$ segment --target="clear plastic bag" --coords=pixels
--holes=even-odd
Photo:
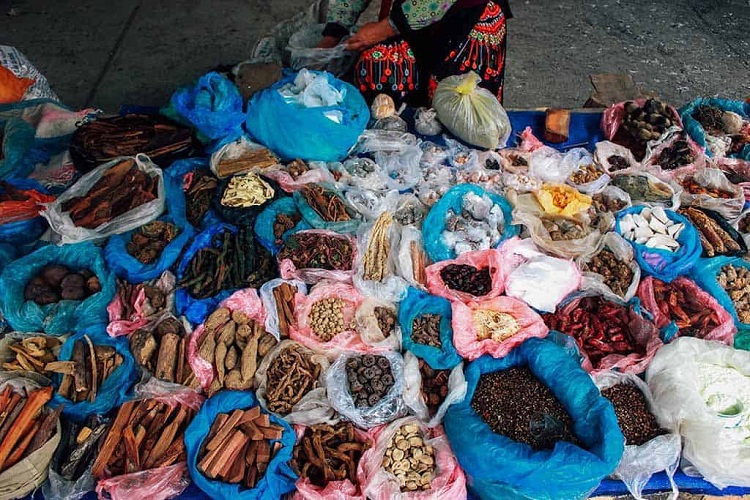
[[[661,206],[669,209],[676,210],[680,205],[680,196],[682,191],[681,187],[673,183],[668,183],[645,171],[626,173],[612,175],[610,186],[617,187],[627,193],[630,197],[633,204],[649,206]]]
[[[646,379],[654,400],[653,411],[660,425],[683,437],[683,458],[691,462],[704,478],[720,489],[729,485],[750,487],[750,456],[747,452],[747,426],[749,406],[747,402],[748,387],[747,382],[750,378],[750,352],[736,349],[721,343],[686,337],[675,340],[658,351],[646,373]],[[745,401],[740,401],[739,394],[744,394]]]
[[[444,415],[450,405],[463,400],[466,394],[467,386],[463,371],[463,361],[452,368],[448,380],[448,394],[438,408],[435,414],[431,416],[421,391],[422,380],[419,368],[419,358],[408,350],[404,354],[404,365],[405,381],[404,402],[420,421],[432,428],[441,424]]]
[[[571,174],[581,167],[585,167],[589,165],[593,165],[594,161],[592,156],[585,148],[574,148],[566,153],[563,159],[564,169],[567,169],[567,165],[572,164]],[[572,181],[569,176],[566,182],[583,193],[591,195],[600,192],[606,187],[610,180],[609,175],[605,173],[597,179],[587,183],[577,184]]]
[[[302,281],[296,280],[286,280],[278,278],[266,282],[261,287],[259,291],[260,296],[264,309],[266,313],[265,328],[267,332],[272,334],[277,340],[281,340],[281,333],[279,327],[278,311],[276,301],[273,294],[273,290],[281,284],[286,283],[294,286],[299,294],[307,295],[307,286]]]
[[[618,260],[627,264],[633,275],[630,283],[623,297],[614,293],[610,287],[605,284],[603,276],[597,273],[586,271],[582,271],[583,279],[581,288],[585,290],[595,290],[610,299],[614,298],[620,300],[628,301],[635,296],[641,276],[641,269],[634,257],[633,247],[623,238],[617,233],[611,232],[605,234],[596,247],[592,249],[590,253],[585,254],[576,259],[576,263],[581,269],[583,264],[590,262],[592,258],[605,249],[610,250]]]
[[[434,136],[439,135],[442,131],[442,126],[437,117],[437,111],[434,109],[418,108],[415,113],[415,129],[420,135],[429,136]]]
[[[374,191],[367,189],[362,189],[354,188],[346,191],[345,198],[348,203],[368,220],[375,220],[382,213],[386,211],[394,212],[399,199],[399,195],[398,191],[394,189],[386,191]]]
[[[681,201],[683,206],[693,206],[713,210],[729,220],[738,218],[745,206],[745,195],[742,187],[730,182],[722,170],[715,168],[703,168],[696,171],[692,176],[692,180],[701,186],[708,188],[715,189],[732,194],[731,198],[726,199],[718,198],[705,194],[693,194],[684,189],[681,194]]]
[[[386,184],[388,188],[402,191],[413,188],[422,178],[419,167],[421,158],[423,154],[422,150],[418,146],[414,146],[403,149],[403,151],[390,153],[380,152],[375,152],[375,161],[386,170]]]
[[[405,225],[401,230],[401,237],[396,259],[395,265],[397,273],[409,283],[413,287],[424,289],[426,286],[426,282],[422,282],[418,279],[421,273],[415,273],[415,252],[420,252],[425,259],[422,237],[422,233],[419,229]],[[429,262],[424,262],[425,265]]]
[[[576,165],[571,162],[563,162],[564,154],[548,146],[544,146],[532,152],[529,162],[528,176],[550,183],[561,184],[565,182],[572,172]]]
[[[511,133],[511,125],[507,114],[498,100],[490,91],[477,86],[482,80],[474,71],[463,75],[450,76],[441,81],[438,85],[433,98],[433,106],[442,124],[452,133],[467,143],[488,149],[504,148]]]
[[[90,466],[76,481],[68,481],[54,471],[54,467],[49,467],[47,481],[42,484],[41,490],[44,498],[51,499],[79,500],[86,496],[89,492],[94,491],[96,486],[96,481],[91,474],[91,470]]]
[[[211,155],[209,164],[211,172],[218,178],[222,178],[218,172],[218,166],[221,161],[226,160],[231,160],[239,158],[246,153],[260,149],[266,149],[261,145],[249,140],[247,137],[243,136],[237,140],[226,144],[217,150]],[[260,174],[264,169],[256,169],[247,170],[247,172],[254,171]],[[245,172],[236,172],[239,173],[247,173]]]
[[[325,183],[334,183],[332,175],[323,162],[308,162],[310,169],[295,178],[282,168],[273,168],[267,169],[260,173],[265,177],[272,179],[278,183],[280,188],[287,193],[292,193],[301,189],[308,184]]]
[[[639,163],[635,158],[630,150],[622,146],[609,141],[601,141],[596,144],[594,155],[594,162],[605,170],[608,174],[636,172],[641,168]]]
[[[639,446],[626,444],[622,459],[612,476],[623,481],[631,494],[638,500],[643,500],[643,490],[653,474],[661,471],[665,471],[671,485],[671,493],[667,500],[677,500],[679,491],[673,477],[680,463],[681,447],[681,438],[676,432],[658,436]],[[631,373],[623,373],[612,371],[605,371],[592,375],[594,382],[601,391],[619,384],[635,386],[643,395],[647,402],[649,409],[653,411],[655,404],[648,386],[642,379]]]
[[[129,500],[133,498],[148,498],[152,500],[167,500],[177,497],[189,486],[190,482],[186,462],[181,462],[169,466],[123,475],[98,481],[96,491],[99,498],[108,498],[112,500]]]
[[[360,153],[391,152],[400,152],[408,147],[417,145],[417,138],[413,134],[395,131],[366,129],[359,137],[359,141],[355,150]]]
[[[383,332],[380,327],[375,312],[375,308],[379,307],[388,309],[394,312],[394,319],[397,319],[397,309],[395,304],[373,298],[366,297],[355,313],[355,320],[359,334],[363,342],[378,349],[385,349],[397,352],[401,351],[401,329],[397,321],[395,323],[391,332]]]
[[[384,165],[379,162],[366,157],[355,157],[347,159],[343,162],[341,171],[343,175],[338,181],[343,187],[348,185],[357,188],[366,189],[374,191],[383,191],[389,189],[388,182],[388,174]]]
[[[63,210],[63,205],[73,198],[86,195],[107,170],[129,158],[120,158],[96,168],[83,176],[70,188],[58,197],[56,201],[46,205],[47,209],[41,213],[48,221],[52,229],[60,238],[62,244],[74,243],[86,241],[100,241],[111,235],[123,233],[141,226],[158,218],[164,210],[166,197],[162,170],[152,163],[146,155],[137,155],[134,160],[138,168],[151,177],[157,179],[157,198],[141,205],[93,229],[76,226],[68,213]]]
[[[279,261],[279,270],[281,278],[288,280],[299,280],[309,284],[313,284],[327,280],[345,282],[350,282],[355,273],[355,268],[358,256],[356,240],[352,236],[339,234],[332,231],[322,230],[305,230],[298,233],[321,234],[319,235],[339,239],[344,239],[348,241],[352,248],[352,269],[348,270],[329,270],[318,268],[307,268],[297,269],[291,259],[284,259]]]
[[[400,354],[393,352],[385,352],[378,354],[387,358],[390,363],[394,384],[378,403],[370,407],[357,408],[354,404],[349,388],[346,371],[346,363],[350,358],[362,355],[362,353],[341,353],[326,374],[326,383],[330,405],[345,418],[351,421],[358,427],[368,429],[397,419],[407,411],[403,399],[404,383],[403,360]]]
[[[309,24],[302,27],[290,37],[286,50],[289,55],[291,68],[297,70],[305,68],[313,70],[326,71],[339,78],[344,77],[353,66],[356,61],[356,52],[347,50],[345,44],[341,43],[332,48],[326,49],[316,47],[321,38],[325,24]]]
[[[427,207],[425,207],[413,193],[407,193],[400,196],[394,209],[394,220],[403,226],[412,226],[419,229],[427,212]]]
[[[396,264],[397,252],[400,246],[400,232],[397,224],[392,224],[388,230],[389,246],[388,253],[385,263],[385,271],[383,279],[379,281],[364,278],[364,259],[367,253],[374,224],[362,224],[357,231],[357,257],[355,263],[355,273],[352,279],[355,286],[363,295],[386,301],[395,302],[402,300],[405,295],[408,284],[396,271]]]
[[[372,129],[381,130],[385,130],[403,132],[407,132],[408,128],[408,124],[400,116],[396,115],[391,115],[393,116],[384,117],[377,120],[375,122],[372,126]]]
[[[649,142],[646,151],[646,155],[642,163],[644,167],[659,177],[667,179],[672,179],[683,176],[705,167],[707,159],[704,150],[688,137],[681,127],[672,127],[663,134],[658,140]],[[679,140],[686,140],[693,160],[685,165],[672,169],[667,169],[662,167],[659,162],[662,152],[667,148],[671,147]]]

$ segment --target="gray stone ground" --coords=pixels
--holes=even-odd
[[[510,0],[516,16],[509,25],[510,32],[506,99],[507,107],[581,106],[591,92],[587,74],[602,72],[630,72],[638,84],[679,105],[698,95],[721,95],[740,99],[750,96],[750,2],[746,0],[585,0]],[[162,105],[176,86],[190,81],[217,64],[231,64],[247,57],[254,42],[278,23],[306,6],[311,0],[264,1],[260,0],[0,0],[0,44],[16,45],[44,72],[62,99],[73,107],[91,105],[113,112],[122,104]]]

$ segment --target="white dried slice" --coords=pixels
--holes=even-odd
[[[637,227],[635,230],[635,237],[636,239],[641,238],[649,238],[649,237],[653,236],[654,232],[648,227]]]
[[[633,217],[634,224],[638,227],[648,227],[648,222],[645,218],[638,214],[634,214]]]
[[[652,217],[649,222],[649,228],[655,232],[653,233],[667,234],[667,226],[661,222],[655,217]]]
[[[684,228],[684,224],[682,223],[675,223],[667,228],[668,235],[674,239],[676,240],[679,236]]]
[[[669,219],[666,214],[666,213],[662,207],[657,206],[652,209],[651,213],[652,217],[654,217],[664,224],[668,224]]]

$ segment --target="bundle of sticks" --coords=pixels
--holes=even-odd
[[[185,430],[195,414],[195,410],[185,405],[172,406],[154,399],[146,399],[137,401],[130,401],[121,406],[100,449],[92,468],[92,475],[97,478],[109,477],[161,467],[165,467],[186,459],[186,452],[183,440]]]
[[[2,369],[9,371],[28,371],[37,373],[47,376],[46,364],[56,361],[61,342],[58,338],[45,336],[32,336],[34,337],[19,338],[15,339],[9,338],[5,338],[8,353],[13,357],[2,363]]]
[[[290,326],[294,324],[294,318],[295,302],[294,298],[297,291],[296,286],[288,283],[282,283],[273,289],[272,294],[276,305],[279,327],[280,336],[288,339]]]
[[[61,396],[75,403],[86,401],[92,402],[96,399],[99,389],[112,373],[123,361],[122,357],[113,347],[101,345],[94,345],[88,335],[84,335],[83,338],[75,341],[71,358],[67,361],[56,361],[46,365],[45,369],[50,372],[59,373],[63,375],[58,391]]]
[[[15,392],[9,383],[0,393],[0,472],[11,467],[43,446],[55,433],[62,406],[58,406],[55,410],[49,410],[45,405],[51,400],[53,391],[51,386],[37,389],[26,394],[22,392]]]
[[[244,173],[256,170],[263,170],[278,164],[278,160],[274,156],[271,151],[265,148],[246,150],[234,158],[229,155],[225,155],[219,159],[216,168],[216,172],[220,178],[225,178],[240,173]]]
[[[159,379],[196,388],[200,385],[187,361],[186,353],[187,341],[184,328],[178,319],[171,316],[163,319],[154,327],[148,326],[140,329],[130,335],[129,340],[130,349],[137,364],[143,367]]]
[[[248,488],[254,488],[266,472],[269,462],[281,447],[280,441],[284,429],[277,425],[271,424],[269,415],[261,412],[259,405],[246,410],[237,409],[230,413],[220,413],[214,421],[198,455],[198,469],[209,478],[229,483],[242,484]]]

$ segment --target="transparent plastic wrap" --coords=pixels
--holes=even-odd
[[[367,220],[375,220],[382,213],[386,211],[394,212],[399,201],[399,195],[398,191],[394,189],[386,191],[374,191],[367,189],[362,189],[354,188],[346,191],[345,196],[346,201]]]
[[[392,302],[398,302],[405,296],[408,282],[397,273],[396,260],[399,256],[397,251],[400,247],[400,231],[398,225],[392,223],[386,230],[387,246],[383,264],[384,273],[382,279],[367,279],[365,273],[365,260],[368,256],[368,252],[374,227],[377,222],[372,224],[362,224],[357,231],[357,257],[355,261],[355,271],[352,281],[362,295]],[[375,250],[374,259],[378,259],[381,255],[375,242]]]
[[[690,462],[703,477],[718,488],[729,486],[750,486],[750,456],[747,452],[747,422],[750,417],[747,399],[750,376],[750,352],[736,349],[723,344],[694,338],[685,337],[677,339],[658,351],[646,373],[646,379],[654,401],[653,411],[660,425],[683,437],[682,457]]]
[[[428,264],[423,247],[422,232],[418,229],[413,227],[405,226],[401,228],[401,234],[400,243],[396,259],[396,270],[398,274],[408,282],[410,286],[423,289],[426,287],[426,276],[424,272],[424,267]]]
[[[248,153],[258,150],[266,149],[262,145],[255,143],[243,135],[238,140],[227,143],[211,154],[209,164],[211,172],[219,179],[226,177],[228,175],[220,176],[218,167],[221,162],[227,160],[235,160]],[[266,169],[254,168],[236,172],[241,173],[254,172],[260,174]],[[275,167],[267,167],[272,169]]]
[[[304,193],[296,190],[293,194],[293,198],[302,217],[312,228],[334,231],[340,233],[345,233],[349,234],[354,233],[361,222],[361,215],[352,207],[347,204],[341,191],[333,185],[324,183],[313,187],[320,187],[329,201],[334,197],[338,198],[343,206],[342,210],[345,210],[348,216],[347,220],[336,220],[330,221],[325,218],[314,208],[309,204]]]
[[[651,476],[661,471],[665,471],[671,486],[671,492],[667,500],[677,500],[679,492],[673,477],[680,463],[681,447],[681,438],[676,432],[658,436],[639,446],[626,444],[623,456],[612,476],[623,481],[631,494],[638,500],[644,500],[643,491]],[[592,376],[594,382],[601,391],[619,384],[634,386],[643,394],[649,409],[653,411],[655,403],[648,386],[642,379],[631,373],[622,373],[614,371],[603,371]]]
[[[299,294],[307,295],[307,286],[302,281],[296,280],[286,280],[278,278],[264,283],[259,290],[260,297],[264,308],[266,312],[265,328],[267,332],[272,334],[277,340],[281,339],[277,304],[273,294],[273,290],[282,283],[286,283],[294,286]]]
[[[86,496],[89,492],[94,491],[96,487],[96,481],[90,473],[90,468],[84,472],[78,480],[74,481],[68,481],[54,471],[53,467],[49,467],[47,481],[42,484],[41,491],[44,497],[50,499],[55,498],[69,500],[79,500]]]
[[[88,241],[100,241],[112,235],[123,233],[141,226],[158,218],[165,209],[165,188],[162,170],[152,163],[146,155],[138,155],[133,158],[137,168],[155,180],[157,184],[157,198],[147,202],[92,229],[77,226],[72,220],[68,212],[64,211],[63,207],[65,203],[77,197],[86,196],[107,170],[130,158],[119,158],[96,168],[83,176],[71,187],[58,197],[56,201],[45,205],[46,209],[41,213],[48,221],[52,229],[59,237],[62,244],[74,243]]]
[[[393,116],[384,117],[376,120],[372,126],[372,129],[377,129],[402,132],[407,132],[408,128],[408,125],[404,119],[397,115],[391,115]]]
[[[362,488],[366,497],[372,500],[453,500],[467,498],[466,478],[453,453],[445,433],[440,427],[429,428],[414,417],[405,417],[377,430],[375,434],[375,445],[365,452],[361,458],[359,470],[362,474]],[[397,478],[381,466],[388,446],[394,434],[405,425],[415,425],[424,437],[425,444],[431,446],[435,456],[435,476],[430,483],[430,487],[427,491],[415,492],[401,491]]]
[[[292,193],[301,189],[308,184],[324,183],[330,183],[334,182],[332,174],[326,167],[325,162],[316,162],[312,161],[308,163],[308,170],[296,177],[292,176],[286,167],[271,168],[259,173],[267,178],[272,179],[278,183],[280,188],[287,193]]]
[[[443,417],[449,406],[463,400],[466,394],[467,386],[463,372],[464,366],[463,361],[451,369],[447,384],[448,393],[433,416],[430,413],[421,390],[422,378],[419,366],[419,358],[407,350],[404,354],[404,364],[405,382],[404,399],[405,403],[418,419],[429,427],[432,428],[440,425]]]
[[[560,184],[565,182],[576,166],[573,162],[564,162],[565,155],[551,147],[544,146],[533,151],[530,156],[528,174],[529,176],[545,182]]]
[[[733,158],[718,158],[708,165],[714,165],[727,174],[727,178],[732,182],[742,187],[745,197],[746,202],[750,200],[750,161]]]
[[[437,296],[443,297],[452,301],[469,302],[473,300],[482,300],[494,298],[502,294],[504,290],[506,272],[502,262],[502,256],[500,251],[496,249],[491,249],[464,253],[453,260],[444,260],[426,267],[427,287],[430,293]],[[490,276],[491,282],[491,287],[485,295],[479,296],[451,288],[442,280],[441,271],[450,265],[469,265],[478,270],[486,269]]]
[[[420,141],[418,145],[422,149],[423,154],[420,165],[423,168],[431,166],[443,165],[447,161],[449,152],[447,147],[443,146],[431,141]]]
[[[543,253],[528,239],[513,238],[500,247],[503,264],[506,270],[505,287],[505,294],[523,301],[539,311],[552,312],[565,297],[578,288],[581,282],[581,275],[574,263],[569,260],[552,257]]]
[[[683,176],[705,167],[707,160],[704,150],[700,147],[680,128],[673,127],[668,130],[656,141],[649,142],[646,151],[646,155],[642,163],[645,168],[661,178],[672,179]],[[669,151],[683,146],[688,152],[682,155],[683,161],[676,162],[675,158],[680,156]]]
[[[394,189],[400,191],[411,189],[421,181],[422,177],[419,166],[421,158],[423,154],[422,150],[416,146],[411,146],[399,152],[375,152],[375,162],[386,170],[386,184],[389,189]]]
[[[342,175],[338,182],[344,186],[348,186],[375,191],[384,191],[389,189],[387,177],[388,175],[385,165],[380,163],[376,157],[376,161],[366,157],[356,157],[345,160],[340,171]],[[378,152],[377,155],[382,154]]]
[[[717,190],[726,194],[727,198],[712,196],[708,194],[694,194],[683,188],[681,195],[681,202],[683,206],[691,206],[713,210],[729,220],[736,219],[742,213],[745,203],[744,189],[739,185],[731,183],[723,171],[716,168],[703,168],[698,170],[692,175],[682,179],[683,183],[689,180],[704,188]]]
[[[583,279],[581,288],[585,290],[595,290],[599,292],[607,298],[615,298],[621,300],[628,301],[635,296],[641,276],[641,269],[634,257],[633,247],[623,238],[617,233],[611,232],[605,234],[595,247],[590,252],[578,257],[575,262],[583,270],[583,265],[589,263],[591,259],[605,249],[613,253],[616,259],[626,264],[632,273],[632,278],[628,287],[623,296],[621,296],[615,293],[610,287],[606,285],[604,277],[599,273],[588,271],[582,271]]]
[[[353,357],[362,356],[361,353],[343,352],[331,366],[326,375],[326,383],[329,401],[333,408],[340,413],[342,417],[351,421],[358,427],[368,429],[394,420],[405,414],[407,409],[403,400],[404,383],[403,360],[400,354],[393,352],[378,353],[389,361],[394,383],[388,392],[374,406],[357,408],[350,393],[346,371],[346,362]]]
[[[311,425],[315,423],[324,423],[331,424],[336,423],[338,419],[330,405],[326,396],[326,373],[330,364],[324,355],[315,353],[294,341],[284,339],[268,352],[260,364],[255,374],[256,397],[263,408],[272,413],[268,408],[266,396],[268,388],[268,377],[267,373],[270,365],[279,355],[284,350],[291,347],[299,350],[309,356],[312,362],[320,366],[320,372],[316,386],[304,394],[288,414],[276,414],[292,425],[296,424]]]
[[[363,153],[388,152],[399,152],[411,146],[417,146],[417,139],[415,135],[404,132],[373,129],[368,129],[361,134],[356,148],[356,152]]]
[[[341,43],[332,48],[325,49],[315,47],[321,41],[321,34],[325,26],[324,24],[307,24],[301,28],[290,37],[286,50],[290,59],[290,68],[297,70],[305,68],[313,70],[326,71],[339,78],[344,77],[353,66],[356,61],[356,52],[347,50],[345,44]]]
[[[437,111],[434,109],[418,108],[415,113],[415,129],[418,134],[425,136],[434,136],[439,135],[442,131],[442,126],[437,117]]]
[[[147,285],[156,288],[165,295],[165,306],[156,310],[151,304],[147,297],[143,287],[139,287],[132,304],[133,314],[129,317],[122,317],[126,307],[120,294],[116,293],[114,297],[107,307],[109,322],[106,329],[108,334],[114,337],[122,335],[128,335],[149,324],[154,324],[160,321],[163,317],[174,315],[175,311],[174,304],[174,294],[176,287],[176,278],[170,271],[164,271],[159,279],[151,280]]]
[[[441,122],[451,133],[470,144],[488,149],[504,148],[511,133],[511,125],[507,114],[498,100],[491,92],[478,86],[481,81],[480,76],[473,72],[467,74],[450,76],[439,82],[433,97],[433,106]]]
[[[344,270],[330,270],[319,268],[303,268],[297,269],[291,259],[279,259],[279,269],[281,278],[288,280],[299,280],[309,284],[315,284],[321,281],[329,280],[343,282],[350,282],[355,273],[355,268],[358,256],[357,245],[356,239],[349,235],[338,234],[336,232],[324,230],[304,230],[296,234],[316,234],[334,239],[345,240],[352,247],[352,268]]]
[[[444,134],[443,139],[447,147],[447,161],[450,166],[458,170],[469,169],[473,169],[479,167],[479,153],[478,151],[467,146],[461,142],[450,137],[446,134]]]
[[[454,333],[453,342],[458,353],[465,359],[471,361],[485,354],[500,358],[531,337],[543,338],[547,335],[548,330],[541,317],[522,301],[511,297],[501,296],[490,299],[472,301],[465,304],[460,302],[452,302],[452,308],[453,314],[452,325]],[[490,337],[485,338],[486,333],[483,329],[481,315],[498,313],[508,322],[505,332],[501,326],[491,324],[493,329]]]
[[[398,311],[395,303],[384,301],[369,297],[365,297],[362,303],[355,313],[355,321],[357,329],[363,342],[376,348],[381,349],[385,349],[397,352],[401,351],[401,340],[402,336],[401,329],[397,321],[397,317]],[[393,313],[395,321],[391,332],[383,332],[375,312],[376,308],[381,308],[389,310]]]
[[[418,229],[421,228],[422,222],[427,212],[427,208],[413,193],[407,193],[399,196],[397,203],[393,210],[394,220],[403,226],[412,226]]]

